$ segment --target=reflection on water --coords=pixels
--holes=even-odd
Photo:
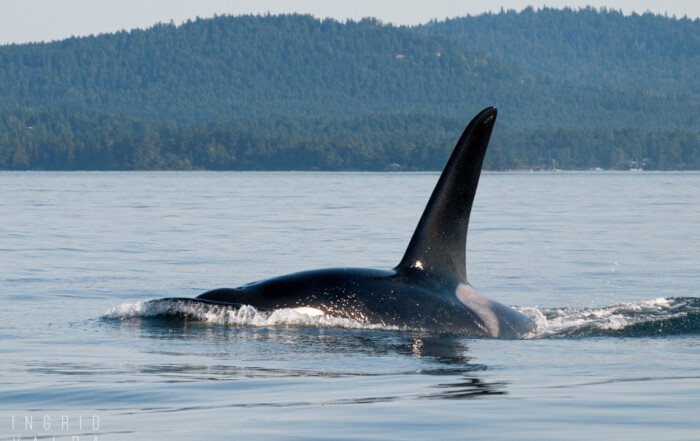
[[[420,383],[425,387],[413,393],[381,396],[360,396],[332,400],[310,401],[304,404],[344,404],[415,399],[462,399],[505,394],[505,383],[486,381],[478,375],[488,368],[472,360],[467,345],[468,339],[460,336],[411,332],[353,330],[333,328],[299,327],[281,327],[259,328],[213,326],[194,321],[158,316],[105,321],[102,325],[117,328],[124,334],[126,340],[139,342],[144,353],[160,359],[164,357],[191,358],[194,353],[204,356],[206,363],[189,363],[185,362],[133,365],[123,365],[123,370],[134,375],[152,375],[160,381],[235,381],[267,378],[288,379],[301,378],[354,379],[378,380],[389,378],[425,378]],[[263,403],[242,403],[239,405],[256,406]],[[297,401],[286,405],[300,405]]]
[[[425,398],[453,399],[462,399],[475,398],[484,395],[498,395],[505,394],[505,383],[499,382],[485,383],[477,378],[465,376],[464,380],[457,382],[438,385],[434,387],[445,389],[440,393],[431,394]]]
[[[293,398],[304,397],[308,400],[287,399],[273,402],[278,406],[344,404],[424,399],[462,399],[506,394],[506,382],[488,380],[486,365],[473,361],[468,350],[469,337],[404,330],[366,328],[349,321],[328,323],[290,311],[272,316],[249,307],[204,309],[182,311],[168,304],[163,313],[163,301],[122,305],[94,324],[120,334],[124,340],[134,342],[146,360],[122,363],[116,375],[140,381],[144,375],[156,383],[201,382],[234,382],[265,379],[282,382],[305,378],[343,381],[350,378],[358,392],[349,397],[342,394],[291,394]],[[698,331],[699,302],[692,298],[661,298],[649,301],[623,303],[601,308],[556,308],[536,310],[540,317],[538,337],[554,337],[558,338],[606,336],[645,337],[661,335],[688,335]],[[389,387],[361,387],[374,378],[390,383],[392,379],[403,378],[399,393]],[[86,372],[86,366],[54,366],[43,373]],[[221,405],[251,407],[273,405],[265,400],[248,400]],[[95,374],[116,373],[97,364]],[[417,383],[419,387],[406,389],[405,383]]]

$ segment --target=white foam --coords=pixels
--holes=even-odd
[[[276,327],[299,326],[378,330],[410,330],[406,327],[389,326],[330,316],[315,308],[288,308],[271,311],[262,311],[250,306],[237,307],[202,303],[165,300],[164,301],[125,303],[109,309],[101,318],[126,320],[132,318],[143,318],[163,315],[180,316],[184,315],[191,319],[218,325],[233,326]],[[651,320],[666,319],[687,313],[684,301],[677,299],[656,298],[651,300],[618,304],[601,308],[531,308],[519,307],[515,308],[533,320],[536,328],[524,338],[538,338],[565,335],[570,335],[580,329],[586,334],[591,330],[614,331],[636,324]]]
[[[634,324],[658,318],[667,318],[673,315],[672,311],[675,305],[674,301],[664,298],[658,298],[650,300],[616,304],[608,307],[598,308],[556,308],[550,309],[528,308],[515,308],[535,321],[535,329],[525,338],[533,338],[553,336],[584,328],[615,331]]]
[[[164,315],[186,315],[192,319],[217,325],[262,327],[293,326],[330,327],[353,329],[370,329],[399,330],[399,327],[379,324],[364,323],[349,319],[324,315],[321,311],[314,308],[286,308],[270,311],[261,311],[251,306],[245,305],[240,308],[200,303],[192,303],[173,301],[125,303],[110,309],[103,314],[102,319],[118,319],[143,318]]]

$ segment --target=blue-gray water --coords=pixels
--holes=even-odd
[[[391,267],[400,259],[438,175],[433,173],[0,173],[0,293],[3,303],[0,331],[0,439],[94,440],[295,439],[448,439],[587,440],[591,439],[698,440],[700,431],[700,173],[578,173],[484,174],[470,224],[468,263],[469,280],[481,293],[539,317],[540,327],[532,338],[517,340],[480,339],[407,330],[375,329],[357,324],[314,319],[287,311],[274,316],[248,311],[197,310],[190,319],[158,315],[145,301],[168,296],[194,296],[213,287],[231,286],[299,270],[336,266]]]

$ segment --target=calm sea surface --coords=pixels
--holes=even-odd
[[[562,173],[484,174],[472,214],[468,248],[469,281],[485,295],[520,309],[539,321],[538,330],[526,339],[499,340],[381,328],[348,321],[312,318],[288,310],[271,314],[245,309],[191,311],[188,320],[180,314],[165,315],[148,300],[172,296],[195,296],[207,290],[307,269],[346,266],[389,268],[398,263],[437,179],[437,173],[106,173],[0,172],[0,291],[3,301],[0,329],[0,440],[274,440],[345,439],[420,440],[436,439],[523,440],[699,440],[700,432],[700,173]]]

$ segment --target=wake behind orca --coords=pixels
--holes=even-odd
[[[401,262],[391,270],[356,268],[335,268],[301,272],[251,283],[237,288],[221,288],[206,292],[194,299],[182,298],[166,299],[172,301],[235,305],[250,305],[256,308],[271,310],[289,308],[308,313],[349,319],[361,322],[475,336],[517,338],[533,330],[535,324],[522,313],[482,296],[467,282],[466,263],[466,245],[468,224],[484,158],[497,114],[496,108],[492,107],[481,111],[469,124],[460,138],[430,198]]]

